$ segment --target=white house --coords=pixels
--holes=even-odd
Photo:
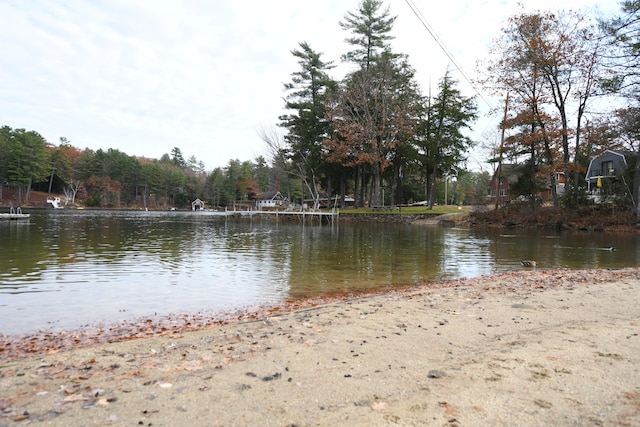
[[[205,209],[205,202],[198,198],[192,202],[192,211],[203,210]]]
[[[256,207],[258,210],[267,209],[276,209],[281,208],[286,206],[287,200],[279,191],[271,191],[267,192],[263,192],[260,198],[256,199]]]

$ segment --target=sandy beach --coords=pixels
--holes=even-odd
[[[155,336],[70,349],[59,348],[8,356],[6,341],[0,356],[0,425],[105,426],[250,426],[516,426],[640,426],[640,269],[617,270],[553,271],[524,270],[475,279],[444,282],[421,287],[319,303],[291,304],[195,331],[172,330]]]

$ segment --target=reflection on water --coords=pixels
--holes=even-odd
[[[375,288],[418,284],[444,278],[472,277],[508,269],[519,269],[521,259],[533,259],[542,268],[626,267],[639,265],[638,236],[618,234],[528,232],[512,233],[382,224],[341,224],[330,226],[287,224],[255,219],[251,221],[203,215],[190,212],[106,212],[50,210],[32,213],[30,221],[0,221],[0,334],[29,332],[44,328],[73,328],[84,325],[150,315],[212,310],[226,310],[286,299]]]

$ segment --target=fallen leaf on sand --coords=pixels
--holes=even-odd
[[[186,371],[194,371],[202,369],[202,363],[199,361],[189,361],[182,363],[180,366],[180,368]]]
[[[383,411],[387,408],[388,404],[385,402],[376,401],[371,405],[371,409],[375,411]]]
[[[84,400],[86,399],[81,395],[75,394],[71,394],[63,399],[63,402],[67,403],[72,402]]]
[[[452,405],[445,401],[442,401],[438,403],[441,408],[442,406],[445,410],[445,413],[449,416],[453,416],[455,415],[457,411],[455,407],[455,406]]]

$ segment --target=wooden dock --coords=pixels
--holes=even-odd
[[[332,224],[339,219],[339,212],[301,211],[230,211],[227,213],[234,215],[238,215],[242,217],[264,217],[279,220],[279,219],[294,220],[304,223]]]
[[[248,219],[259,218],[267,218],[278,221],[280,219],[292,221],[298,221],[302,223],[333,224],[339,219],[339,211],[328,212],[312,211],[294,211],[242,210],[226,210],[224,211],[198,211],[194,213],[197,215],[214,216],[235,217]]]

